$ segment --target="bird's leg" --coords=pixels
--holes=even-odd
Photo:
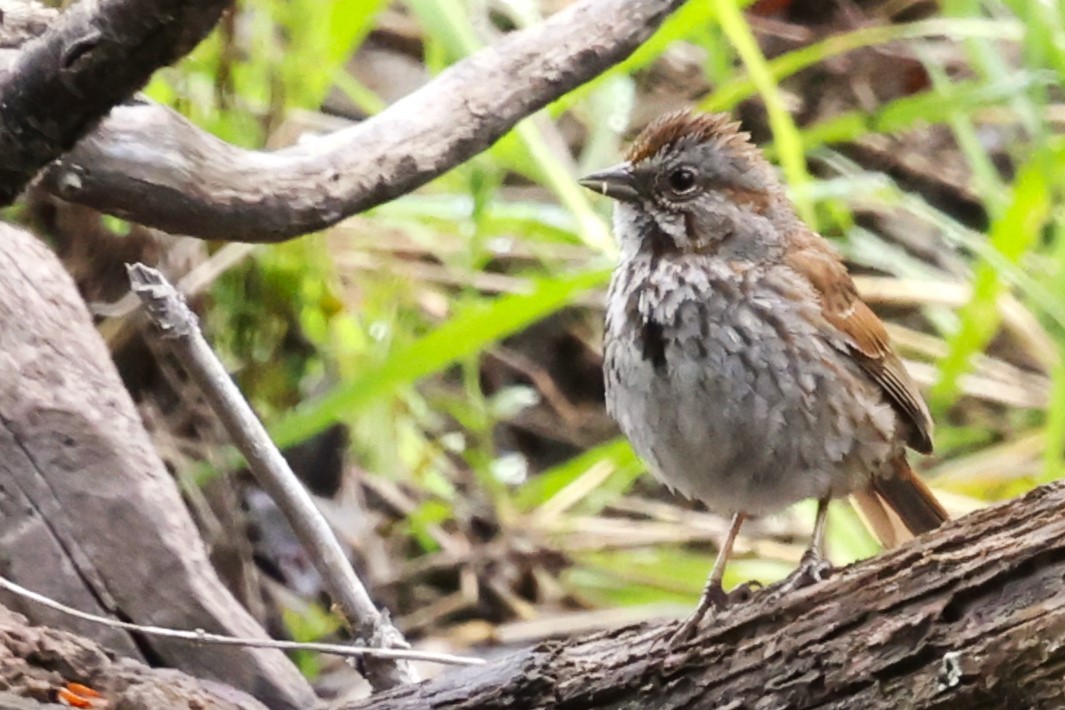
[[[729,593],[725,592],[722,586],[723,575],[735,541],[746,517],[745,513],[739,512],[733,516],[726,538],[722,543],[702,593],[698,606],[671,638],[669,645],[674,646],[690,638],[710,610],[724,608],[733,601],[747,598],[751,591],[750,583],[741,585]]]
[[[832,570],[831,564],[823,556],[824,532],[829,504],[830,495],[819,499],[811,543],[803,555],[799,567],[785,579],[781,586],[781,590],[786,592],[808,586],[827,579]]]

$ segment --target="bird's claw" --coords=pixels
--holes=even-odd
[[[834,567],[820,554],[812,550],[807,550],[804,554],[797,569],[792,572],[780,585],[780,593],[787,593],[813,585],[828,579],[834,571]]]
[[[756,591],[764,586],[759,582],[753,580],[738,585],[731,590],[727,592],[719,585],[704,590],[703,597],[697,610],[685,620],[678,629],[669,639],[667,646],[671,649],[675,649],[691,638],[698,629],[710,610],[717,612],[734,605],[748,603],[754,596]]]
[[[756,580],[752,580],[739,584],[726,594],[725,605],[720,608],[725,608],[734,604],[743,604],[749,602],[755,595],[755,593],[763,588],[762,583]]]

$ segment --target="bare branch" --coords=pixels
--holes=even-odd
[[[282,510],[297,536],[307,548],[333,599],[359,636],[370,645],[385,648],[409,648],[402,635],[374,605],[362,582],[355,573],[328,524],[259,421],[200,332],[196,318],[172,285],[156,270],[140,264],[128,267],[133,291],[145,304],[149,315],[168,338],[181,361],[200,387],[259,482]],[[375,688],[382,689],[417,681],[417,674],[409,663],[393,658],[365,658],[366,677]]]
[[[0,75],[0,204],[10,204],[40,169],[70,148],[118,103],[143,86],[157,68],[171,63],[192,49],[213,27],[230,0],[102,0],[76,3],[51,23],[43,35],[23,45],[6,72]],[[16,5],[19,12],[27,5]]]
[[[201,131],[171,111],[146,102],[117,107],[100,128],[44,174],[43,185],[62,198],[175,233],[228,241],[277,242],[326,227],[348,216],[407,193],[490,146],[521,119],[621,61],[641,44],[682,0],[579,0],[539,25],[512,33],[447,70],[427,85],[371,119],[321,139],[270,153],[241,150]]]

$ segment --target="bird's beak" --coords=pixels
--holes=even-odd
[[[591,190],[620,201],[634,201],[638,199],[638,192],[636,188],[635,179],[630,162],[625,162],[607,169],[590,174],[578,180],[579,184]]]

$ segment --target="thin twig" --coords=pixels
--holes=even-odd
[[[288,650],[299,650],[326,653],[347,657],[374,656],[379,658],[398,659],[464,666],[485,665],[484,659],[440,653],[400,649],[387,649],[324,643],[284,641],[271,639],[245,638],[209,633],[201,629],[190,631],[138,624],[111,619],[82,611],[65,605],[50,598],[28,589],[0,576],[0,587],[14,594],[70,616],[118,629],[150,635],[218,645],[228,645]]]
[[[196,318],[181,296],[159,271],[138,263],[127,267],[133,291],[143,300],[149,316],[171,341],[178,357],[200,387],[258,481],[281,509],[302,544],[307,548],[335,603],[360,638],[372,646],[384,648],[409,648],[402,635],[375,606],[328,524],[305,489],[269,437],[265,429],[200,332]],[[366,677],[377,690],[417,681],[417,674],[409,662],[396,658],[365,658]]]

